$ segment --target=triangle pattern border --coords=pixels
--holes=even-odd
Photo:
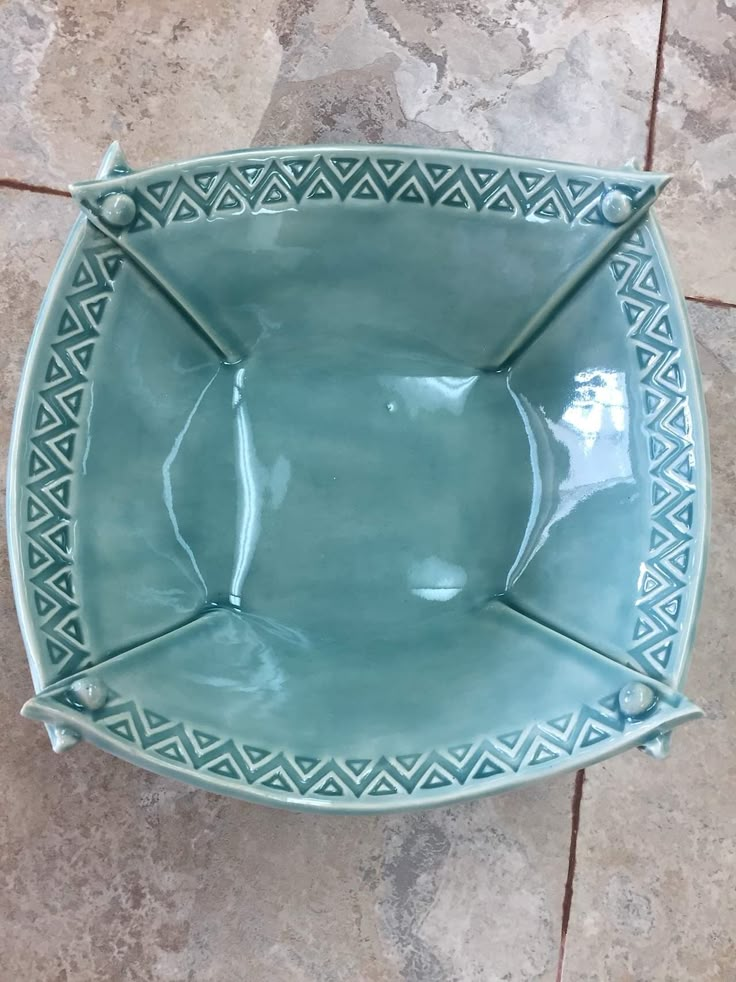
[[[34,620],[42,636],[43,667],[52,682],[88,667],[94,662],[85,645],[74,571],[72,505],[75,460],[80,442],[77,437],[90,365],[107,304],[113,292],[115,279],[126,260],[123,251],[105,235],[88,225],[75,265],[67,274],[69,285],[57,316],[57,331],[51,342],[41,387],[33,392],[32,423],[27,446],[20,509],[23,519],[23,561],[28,573],[26,588],[33,600]]]
[[[667,279],[655,267],[656,251],[648,225],[643,224],[625,241],[609,261],[609,270],[616,284],[616,292],[629,327],[629,337],[634,348],[645,433],[650,452],[649,480],[650,524],[650,552],[646,555],[632,622],[629,654],[648,676],[670,684],[676,683],[682,656],[675,657],[685,597],[689,585],[687,576],[695,537],[693,528],[697,491],[696,456],[688,398],[691,389],[671,325],[671,303],[659,284]]]
[[[259,787],[284,798],[302,797],[315,800],[399,797],[451,787],[471,787],[507,781],[510,776],[534,772],[547,763],[554,767],[593,746],[620,738],[641,724],[623,715],[618,706],[618,690],[593,705],[583,705],[567,717],[564,732],[559,729],[559,720],[531,724],[518,734],[512,747],[500,737],[482,736],[464,747],[461,755],[455,745],[417,754],[386,755],[360,761],[360,768],[352,758],[307,756],[279,749],[254,748],[241,740],[208,733],[206,742],[192,725],[170,719],[112,691],[104,707],[89,712],[76,701],[72,689],[62,687],[45,697],[56,708],[85,717],[103,737],[129,753],[131,748],[182,770],[199,774],[199,780],[207,780],[208,775],[225,779],[234,787]],[[665,690],[660,696],[662,709],[676,711],[687,701],[677,692]],[[406,765],[408,757],[416,758],[409,769]]]

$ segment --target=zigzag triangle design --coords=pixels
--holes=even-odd
[[[379,797],[428,792],[467,782],[492,781],[503,775],[553,762],[622,734],[631,723],[618,711],[618,693],[612,693],[595,705],[583,707],[540,726],[534,724],[526,730],[421,754],[405,754],[394,757],[354,758],[340,763],[334,759],[286,753],[248,745],[238,745],[234,740],[188,726],[112,694],[106,705],[88,715],[111,738],[136,746],[178,766],[207,771],[230,781],[257,784],[283,794],[325,797],[362,796]],[[71,689],[58,691],[52,698],[65,707],[80,713],[87,712],[76,701]],[[655,662],[658,654],[653,648],[650,656]]]
[[[218,172],[207,165],[189,175],[139,188],[135,186],[127,188],[137,205],[137,221],[127,230],[130,235],[175,221],[190,221],[210,216],[215,209],[221,215],[240,213],[243,204],[253,211],[264,205],[277,205],[293,199],[297,204],[307,202],[318,205],[323,201],[371,198],[434,205],[439,204],[505,213],[524,218],[533,215],[552,221],[571,222],[580,218],[604,224],[596,202],[607,188],[598,177],[582,177],[561,182],[557,174],[531,168],[518,171],[507,168],[502,174],[490,167],[451,166],[440,160],[401,160],[379,156],[347,154],[326,159],[317,153],[311,158],[265,158]],[[653,296],[656,279],[642,278],[640,296]],[[632,185],[631,192],[638,193],[643,189]]]
[[[639,227],[609,263],[623,311],[633,329],[634,349],[639,368],[651,463],[651,507],[650,553],[646,560],[647,573],[641,580],[632,626],[632,643],[628,651],[649,675],[666,680],[678,619],[683,607],[686,584],[677,565],[662,561],[663,555],[682,556],[687,569],[693,515],[695,457],[688,412],[683,394],[684,380],[677,347],[673,341],[667,298],[663,295],[646,229]]]
[[[75,596],[68,511],[71,493],[72,465],[75,453],[77,420],[82,402],[86,377],[105,306],[113,290],[113,281],[122,261],[122,253],[106,236],[89,229],[91,244],[85,248],[75,269],[70,272],[70,287],[44,375],[45,383],[39,394],[39,407],[30,439],[34,449],[30,453],[25,492],[27,554],[35,590],[34,597],[39,629],[46,638],[45,648],[52,669],[51,680],[79,671],[91,659],[84,646],[83,631]]]

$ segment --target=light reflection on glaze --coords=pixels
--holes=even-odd
[[[87,432],[84,452],[81,465],[83,475],[87,475],[87,465],[91,447],[92,433],[92,427],[91,423],[94,405],[94,382],[92,379],[89,384],[90,398],[90,403],[87,418]]]
[[[224,570],[226,581],[221,584],[208,584],[214,591],[209,594],[192,548],[185,542],[173,511],[170,471],[191,423],[214,379],[210,380],[198,398],[166,461],[164,494],[177,541],[181,544],[208,596],[218,605],[223,603],[249,619],[248,579],[265,518],[264,511],[280,509],[286,500],[292,480],[292,461],[282,452],[266,463],[259,458],[256,448],[257,437],[249,411],[249,401],[252,396],[248,378],[254,364],[251,360],[247,365],[223,367],[220,382],[228,387],[228,397],[233,415],[232,427],[233,441],[229,465],[235,468],[235,522],[228,544],[232,565]],[[413,420],[425,413],[446,413],[460,418],[466,411],[469,398],[482,376],[431,376],[385,375],[372,378],[396,398],[387,403],[379,399],[376,404]],[[438,556],[415,553],[403,560],[403,580],[411,596],[436,607],[454,599],[466,590],[469,574],[465,567]],[[527,547],[537,525],[537,497],[542,490],[539,469],[532,460],[533,478],[529,485],[535,495],[531,518],[522,541],[521,528],[515,542],[509,544],[517,559],[529,552]],[[523,420],[531,446],[536,447],[523,406],[509,387],[509,392]],[[276,634],[273,622],[263,636]],[[508,567],[505,562],[501,582],[502,589]],[[291,628],[280,625],[278,629],[289,633]]]
[[[291,477],[291,465],[289,460],[281,453],[276,460],[271,470],[269,483],[270,493],[270,505],[275,511],[280,507],[285,499]]]
[[[267,633],[278,639],[298,648],[307,649],[311,647],[311,642],[307,636],[302,631],[288,626],[267,616],[250,613],[247,616],[248,621],[257,627],[260,627]]]
[[[460,566],[448,562],[436,556],[431,556],[426,559],[414,562],[410,567],[408,575],[409,584],[412,594],[422,599],[438,602],[446,602],[457,596],[463,589],[467,581],[466,571]]]
[[[602,369],[590,369],[576,373],[574,394],[558,421],[549,420],[541,407],[533,407],[525,397],[515,394],[509,381],[509,389],[522,417],[529,439],[534,488],[530,519],[519,554],[509,574],[507,588],[518,578],[535,555],[548,539],[551,529],[591,495],[621,483],[633,482],[629,443],[627,394],[624,373]],[[535,441],[540,438],[548,440],[552,454],[555,442],[565,449],[568,461],[567,473],[558,485],[555,506],[549,517],[540,514],[542,480],[539,463],[541,452]]]
[[[542,497],[542,477],[539,459],[539,450],[532,422],[532,411],[523,395],[519,397],[510,384],[510,375],[506,375],[506,381],[508,390],[516,405],[523,423],[529,444],[530,458],[530,463],[532,474],[532,498],[528,520],[520,548],[516,558],[509,571],[506,582],[507,591],[514,581],[521,573],[530,560],[535,550],[530,549],[532,537],[539,522]]]
[[[171,470],[194,417],[207,392],[219,373],[219,369],[207,383],[197,399],[163,464],[162,470],[163,484],[163,498],[172,526],[177,541],[186,553],[206,595],[207,591],[207,586],[201,572],[191,548],[182,535],[179,526],[174,509],[171,475]]]
[[[232,405],[235,411],[235,436],[236,444],[235,463],[239,487],[237,517],[238,534],[229,598],[232,605],[238,609],[242,607],[243,586],[257,543],[260,527],[260,517],[262,496],[256,471],[256,461],[252,429],[247,408],[244,389],[246,370],[240,367],[235,374]]]
[[[443,409],[457,416],[461,415],[468,397],[479,376],[475,375],[470,377],[438,376],[379,376],[379,382],[385,388],[401,397],[409,415],[413,420],[422,411],[435,412]],[[388,403],[386,407],[390,413],[396,410],[393,403]]]
[[[210,662],[202,671],[194,670],[184,671],[183,675],[190,683],[250,696],[262,700],[267,700],[273,710],[289,695],[285,690],[285,678],[278,653],[274,650],[271,637],[304,648],[303,639],[299,632],[292,632],[267,618],[244,613],[235,614],[235,620],[224,622],[220,621],[212,636],[220,650],[231,649],[235,656],[227,662],[227,672],[218,675]]]
[[[379,383],[386,389],[400,398],[410,419],[414,419],[422,412],[435,412],[446,411],[457,417],[462,414],[469,395],[478,380],[478,375],[466,377],[452,376],[385,376],[379,376]],[[467,572],[462,568],[434,555],[425,559],[413,561],[408,570],[407,577],[411,593],[418,598],[432,602],[447,602],[459,595],[467,583]],[[386,403],[386,410],[393,415],[398,409],[396,402],[392,400]]]

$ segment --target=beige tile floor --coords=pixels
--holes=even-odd
[[[222,799],[146,774],[82,745],[66,757],[53,757],[42,731],[16,715],[31,690],[6,572],[0,579],[0,711],[5,735],[0,764],[0,982],[185,982],[527,982],[680,982],[736,979],[736,704],[732,633],[736,623],[736,387],[736,1],[669,0],[664,11],[660,0],[580,0],[548,4],[535,0],[264,0],[252,2],[0,0],[0,449],[5,453],[17,381],[35,313],[73,215],[70,201],[49,191],[92,174],[107,142],[120,138],[134,166],[234,146],[319,141],[399,142],[472,147],[613,165],[632,157],[676,175],[659,208],[687,296],[706,386],[713,456],[713,542],[702,619],[687,692],[706,709],[707,720],[679,732],[666,762],[631,753],[587,772],[583,786],[573,879],[568,878],[575,779],[565,778],[513,795],[419,815],[350,819],[285,814]],[[565,932],[565,955],[560,975],[560,937]],[[569,920],[562,907],[572,886]]]

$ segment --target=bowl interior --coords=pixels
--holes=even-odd
[[[188,665],[193,675],[215,672],[205,704],[215,720],[234,711],[292,731],[300,718],[314,740],[314,720],[340,726],[342,741],[364,745],[367,736],[404,731],[420,718],[475,730],[488,718],[490,691],[511,701],[524,656],[513,636],[538,630],[499,606],[535,607],[551,622],[548,551],[574,605],[579,573],[564,570],[569,537],[556,551],[553,527],[597,490],[589,522],[579,519],[572,549],[588,545],[592,524],[631,496],[632,469],[627,440],[627,395],[623,372],[615,371],[588,322],[583,341],[558,354],[577,322],[565,314],[541,343],[506,367],[500,364],[515,321],[536,297],[535,287],[517,297],[504,272],[533,279],[535,266],[510,253],[503,227],[491,231],[480,215],[440,212],[403,215],[355,207],[322,212],[260,214],[239,243],[230,236],[218,246],[218,222],[211,222],[197,241],[198,288],[206,292],[210,322],[223,326],[242,358],[224,365],[185,319],[130,266],[115,286],[124,299],[95,351],[95,394],[82,470],[78,549],[93,646],[111,651],[133,646],[205,612]],[[558,671],[552,650],[526,639],[535,673],[543,665],[545,684]],[[167,637],[164,647],[173,646],[172,673],[184,666],[180,637]],[[522,575],[541,550],[546,560],[527,590]],[[611,571],[597,577],[597,589],[608,589]]]

